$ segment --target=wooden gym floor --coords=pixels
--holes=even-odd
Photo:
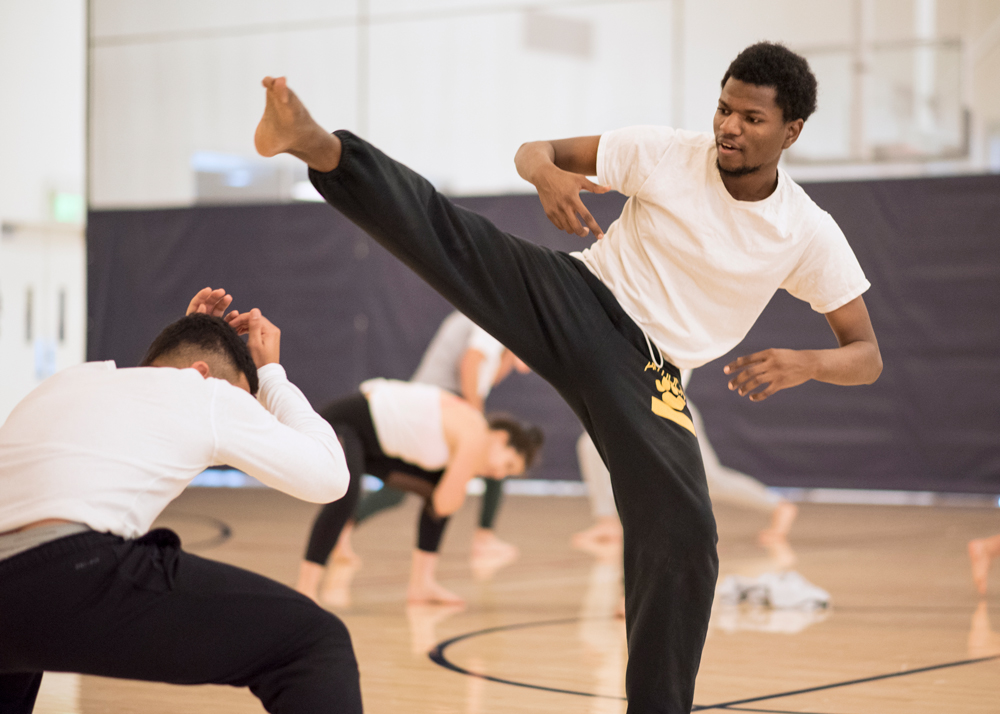
[[[980,602],[972,588],[965,548],[966,540],[1000,532],[1000,510],[975,508],[854,506],[803,504],[792,538],[793,552],[769,552],[755,545],[755,533],[764,523],[760,514],[719,507],[721,575],[756,575],[794,562],[794,569],[833,595],[831,611],[808,614],[729,607],[716,608],[703,659],[694,703],[704,711],[830,714],[1000,713],[1000,563],[992,575],[990,599]],[[625,625],[613,615],[619,597],[620,563],[614,552],[597,558],[571,549],[570,535],[590,525],[587,499],[566,497],[508,497],[499,518],[498,535],[520,546],[521,558],[487,578],[469,568],[469,543],[479,500],[472,497],[450,526],[439,567],[442,583],[468,599],[466,608],[406,607],[405,592],[417,510],[416,501],[372,519],[356,532],[355,544],[365,564],[353,577],[350,607],[333,608],[351,630],[361,670],[366,712],[494,714],[513,712],[624,713]],[[190,551],[265,574],[292,585],[315,507],[265,489],[189,489],[167,509],[158,524],[176,529]],[[50,673],[45,679],[36,710],[37,714],[159,713],[218,714],[264,711],[248,691],[215,686],[184,687]],[[436,647],[437,664],[426,654]]]

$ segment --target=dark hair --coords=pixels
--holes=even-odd
[[[232,327],[221,318],[201,313],[193,313],[170,324],[154,339],[140,365],[149,366],[159,358],[185,346],[189,346],[217,355],[226,361],[239,373],[243,374],[247,379],[251,394],[256,395],[259,386],[256,366],[247,346]]]
[[[507,432],[508,438],[508,444],[524,458],[526,470],[535,462],[544,440],[544,436],[542,430],[536,426],[523,424],[513,416],[505,413],[492,413],[487,416],[488,425],[491,430],[502,430]]]
[[[805,58],[793,52],[783,45],[769,42],[760,42],[744,49],[731,63],[722,80],[723,88],[730,77],[749,84],[776,88],[775,102],[782,110],[784,122],[800,119],[807,120],[817,107],[817,82]]]

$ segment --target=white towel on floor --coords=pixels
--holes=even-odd
[[[722,601],[731,604],[744,603],[769,607],[776,609],[794,609],[805,610],[822,609],[830,607],[832,601],[828,592],[809,582],[797,572],[788,571],[780,573],[765,573],[756,578],[751,578],[733,575],[727,577],[720,585],[716,593]]]

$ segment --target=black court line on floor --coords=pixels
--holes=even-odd
[[[626,701],[625,697],[551,687],[497,677],[468,670],[448,660],[444,653],[448,647],[462,641],[494,633],[577,623],[588,618],[573,617],[559,619],[504,625],[466,633],[440,642],[428,654],[431,661],[451,671],[493,682],[530,689],[585,697]],[[743,708],[738,706],[877,681],[903,677],[943,669],[1000,660],[1000,655],[990,656],[949,662],[923,667],[794,690],[709,705],[694,705],[691,712],[715,710],[758,712],[774,714],[816,714],[820,713],[789,712],[782,710]]]
[[[199,514],[173,511],[163,516],[169,528],[172,521],[205,524],[216,529],[216,535],[202,540],[182,543],[183,547],[189,550],[204,550],[218,547],[232,538],[232,528],[225,522],[215,517]]]

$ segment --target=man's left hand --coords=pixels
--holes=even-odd
[[[800,385],[812,378],[813,372],[813,361],[810,356],[810,352],[786,349],[770,349],[741,357],[724,367],[724,374],[733,375],[728,384],[730,390],[737,390],[740,396],[749,395],[750,400],[756,402],[761,401],[781,390]],[[765,388],[755,392],[761,385]]]

